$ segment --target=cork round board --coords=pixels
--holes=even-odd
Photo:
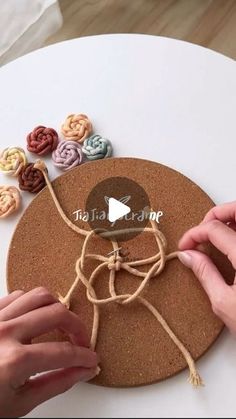
[[[186,230],[200,222],[207,211],[214,205],[212,201],[199,187],[186,177],[174,170],[157,163],[133,158],[111,158],[105,160],[86,163],[57,178],[52,184],[62,208],[69,219],[75,223],[73,212],[78,208],[85,208],[87,198],[92,188],[99,182],[112,176],[124,176],[133,180],[143,187],[148,196],[153,209],[160,209],[164,212],[159,227],[166,237],[168,244],[168,252],[176,251],[179,238]],[[101,359],[101,373],[93,382],[100,385],[119,387],[144,385],[162,380],[175,374],[186,367],[186,362],[181,353],[154,317],[138,301],[126,306],[114,303],[101,307],[101,314],[97,345],[96,349]],[[7,279],[9,292],[19,288],[26,291],[39,286],[46,286],[56,297],[58,292],[65,296],[75,278],[75,264],[80,254],[84,238],[68,228],[58,213],[47,186],[32,202],[26,210],[17,226],[10,245],[7,270]],[[213,314],[208,298],[191,271],[176,259],[167,262],[162,274],[152,280],[142,294],[157,308],[175,333],[196,360],[209,348],[219,335],[223,326],[220,320]],[[142,232],[139,236],[120,244],[125,250],[130,260],[141,259],[151,256],[157,251],[154,237]],[[91,332],[93,315],[93,306],[87,300],[84,286],[80,283],[74,292],[71,302],[71,310],[77,313]],[[117,287],[119,293],[133,293],[140,283],[139,279],[122,270],[117,275]],[[90,253],[105,255],[111,250],[110,242],[96,235],[89,249]],[[211,256],[228,281],[232,280],[232,273],[225,258],[220,256],[216,249],[210,248]],[[96,284],[96,293],[99,298],[108,297],[108,271],[99,274]],[[56,331],[54,335],[42,336],[42,340],[56,339],[60,340],[65,338]],[[80,227],[89,229],[89,225],[79,220]],[[88,271],[97,266],[96,262],[91,262]]]

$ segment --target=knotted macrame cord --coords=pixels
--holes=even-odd
[[[167,240],[154,221],[150,220],[151,226],[143,229],[139,228],[133,228],[110,232],[103,229],[90,231],[81,229],[69,220],[62,208],[55,193],[48,175],[47,168],[43,161],[40,160],[35,163],[35,168],[41,170],[43,174],[50,193],[60,216],[70,229],[79,234],[85,236],[85,238],[80,256],[76,262],[76,277],[65,298],[60,295],[59,300],[69,309],[72,296],[80,280],[85,287],[88,301],[92,303],[94,312],[93,324],[91,338],[91,349],[95,350],[97,342],[99,326],[99,316],[100,306],[115,302],[122,305],[126,305],[131,303],[137,301],[147,308],[153,315],[181,352],[187,362],[190,372],[189,381],[195,388],[204,384],[196,368],[195,363],[190,353],[169,326],[163,317],[155,307],[148,301],[140,295],[152,277],[160,275],[164,268],[166,262],[178,257],[178,251],[167,254]],[[158,251],[155,255],[145,259],[127,262],[119,255],[119,247],[118,242],[114,239],[114,235],[118,236],[127,233],[133,233],[134,231],[154,234],[155,239],[158,247]],[[122,269],[137,277],[143,278],[140,285],[133,294],[117,294],[115,284],[116,276],[116,272],[121,270]],[[86,253],[89,243],[96,233],[103,237],[109,238],[113,248],[112,255],[108,257],[103,255]],[[110,270],[109,279],[109,287],[110,297],[102,299],[98,299],[94,288],[95,281],[99,274],[107,268]],[[88,279],[85,274],[84,270],[86,259],[96,260],[101,262],[94,270]],[[136,268],[149,264],[153,264],[147,272],[140,271]]]

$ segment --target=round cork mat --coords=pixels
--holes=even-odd
[[[186,230],[200,222],[205,214],[213,205],[212,200],[195,184],[177,171],[157,163],[133,158],[111,158],[105,160],[86,163],[57,178],[53,183],[58,198],[67,216],[74,222],[73,212],[80,208],[86,208],[86,200],[92,188],[99,182],[111,176],[125,176],[140,184],[147,191],[152,209],[164,211],[159,226],[167,239],[169,252],[176,250],[179,239]],[[172,376],[186,367],[186,363],[182,355],[154,317],[142,306],[135,302],[128,306],[112,303],[101,308],[101,316],[97,348],[101,361],[101,374],[93,381],[97,384],[108,386],[134,386],[152,383]],[[22,289],[26,291],[38,286],[45,286],[54,294],[66,294],[75,278],[75,263],[80,254],[84,238],[69,229],[58,214],[52,199],[46,187],[32,202],[26,210],[17,226],[10,246],[7,270],[8,288],[10,292],[16,289]],[[142,294],[159,310],[175,333],[191,353],[194,359],[198,358],[213,344],[223,327],[221,321],[212,312],[208,298],[191,271],[183,266],[177,259],[167,262],[163,273],[159,277],[152,279],[149,285]],[[151,256],[156,253],[156,244],[152,235],[142,233],[138,236],[122,244],[129,260]],[[73,295],[71,309],[77,313],[91,332],[93,313],[93,308],[87,301],[83,285],[79,285]],[[117,292],[122,293],[133,293],[140,283],[139,279],[121,270],[117,276]],[[211,247],[211,256],[230,283],[233,276],[226,259]],[[105,256],[111,249],[110,242],[96,236],[89,249],[89,253],[99,253]],[[96,291],[99,298],[108,296],[108,273],[104,272],[97,280]],[[64,339],[56,331],[54,335],[42,336],[41,340]],[[87,269],[87,275],[97,265],[93,262]],[[78,220],[81,227],[89,229],[88,224]]]

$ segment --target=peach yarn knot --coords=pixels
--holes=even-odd
[[[0,218],[5,218],[14,212],[19,208],[21,201],[21,197],[20,193],[16,187],[12,186],[0,186]]]
[[[0,155],[0,169],[4,174],[9,175],[15,177],[17,177],[23,168],[27,163],[27,159],[25,153],[23,149],[19,147],[9,147],[2,151]]]
[[[66,119],[61,128],[62,133],[64,136],[66,140],[73,140],[82,143],[86,137],[87,138],[92,132],[92,124],[87,115],[83,114],[70,114]]]

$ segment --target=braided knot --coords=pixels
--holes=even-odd
[[[86,137],[87,138],[92,132],[92,124],[87,115],[83,114],[70,114],[66,119],[61,128],[62,133],[66,139],[70,140],[74,140],[80,143],[82,143]]]
[[[5,218],[15,211],[19,208],[21,202],[21,198],[20,193],[16,187],[12,186],[0,186],[0,218]]]
[[[58,142],[58,135],[56,131],[52,128],[48,128],[44,126],[37,126],[32,132],[27,135],[27,149],[31,152],[39,155],[42,156],[46,155],[53,151],[57,146]]]
[[[117,255],[112,255],[109,259],[108,265],[108,269],[110,270],[114,269],[115,271],[119,271],[121,269],[122,261],[122,257],[118,256],[120,255],[115,256]]]
[[[26,191],[33,193],[36,193],[40,191],[44,188],[46,184],[43,172],[35,167],[34,163],[28,163],[23,169],[18,178],[19,184],[20,189]]]
[[[83,156],[80,144],[74,141],[61,141],[58,145],[56,150],[52,153],[52,158],[55,166],[62,169],[62,170],[66,171],[75,167],[81,164],[83,159]]]
[[[0,171],[4,172],[5,174],[10,175],[15,177],[19,175],[19,174],[23,168],[27,163],[27,161],[25,153],[23,149],[19,147],[10,147],[3,150],[3,151],[0,155]]]
[[[85,154],[88,160],[93,160],[102,159],[108,157],[110,157],[112,153],[112,146],[109,140],[100,136],[100,135],[95,134],[85,140],[82,149],[83,153]]]

